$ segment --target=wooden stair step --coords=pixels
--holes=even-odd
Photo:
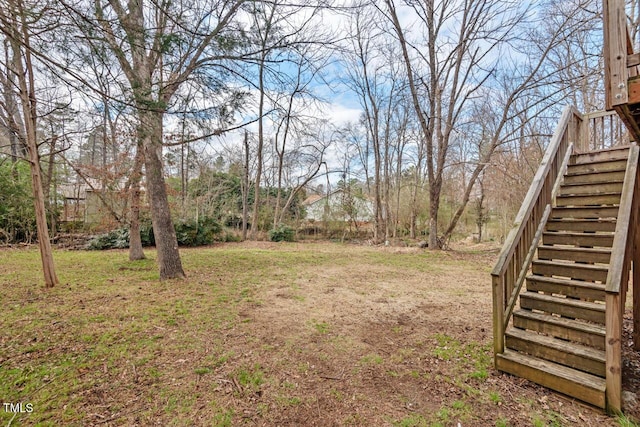
[[[605,330],[604,325],[588,323],[572,319],[558,317],[548,314],[519,309],[514,311],[513,316],[513,325],[518,328],[531,330],[553,336],[558,338],[572,341],[584,344],[588,346],[603,350],[605,347]]]
[[[576,164],[569,164],[567,167],[567,171],[566,175],[570,176],[574,175],[587,174],[626,170],[627,159],[625,159],[598,161]]]
[[[510,328],[505,334],[507,348],[523,352],[536,357],[547,360],[601,377],[605,377],[605,351],[574,343],[529,331],[516,328]]]
[[[623,181],[618,181],[616,182],[593,183],[585,184],[563,184],[559,190],[559,195],[595,195],[613,193],[620,194],[622,191]]]
[[[533,274],[544,276],[560,276],[569,278],[595,282],[595,281],[606,282],[608,271],[608,266],[599,264],[598,265],[590,264],[585,264],[572,262],[552,261],[539,259],[532,262],[532,270]]]
[[[629,149],[628,145],[623,147],[615,147],[583,153],[574,154],[571,156],[570,163],[573,164],[589,163],[593,162],[628,159],[629,153]]]
[[[562,207],[565,206],[589,206],[612,205],[619,205],[622,194],[618,193],[607,193],[592,195],[575,195],[571,194],[565,195],[559,194],[556,198],[556,206]]]
[[[577,219],[569,218],[567,219],[561,218],[549,220],[546,225],[546,231],[569,231],[592,232],[615,232],[616,220],[611,218],[603,219]]]
[[[571,175],[565,175],[562,182],[566,185],[594,184],[597,183],[620,182],[624,181],[625,170],[619,170],[617,171],[612,171],[596,173],[579,174]]]
[[[506,349],[504,353],[496,355],[496,369],[531,380],[533,382],[601,408],[605,408],[605,379],[548,361]]]
[[[520,307],[524,309],[542,311],[546,313],[550,313],[573,319],[582,319],[591,322],[605,324],[605,304],[555,296],[548,295],[530,291],[526,291],[520,295]]]
[[[543,245],[567,245],[589,247],[601,247],[610,248],[613,243],[613,234],[581,233],[563,232],[543,232]]]
[[[559,260],[576,261],[588,263],[599,263],[608,264],[610,260],[611,252],[610,248],[588,248],[572,247],[550,246],[541,245],[538,249],[538,259],[545,260]]]
[[[526,290],[534,292],[543,292],[549,294],[564,295],[569,297],[601,301],[605,301],[605,284],[601,284],[590,282],[534,275],[531,275],[526,278]]]
[[[617,218],[619,208],[616,206],[602,206],[600,207],[554,207],[550,215],[551,219],[594,219]]]

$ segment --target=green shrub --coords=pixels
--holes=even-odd
[[[221,227],[216,221],[210,218],[202,218],[197,222],[193,220],[180,221],[174,225],[179,246],[194,246],[207,245],[212,243],[215,241],[215,237],[221,232]]]
[[[193,220],[179,221],[174,224],[177,239],[179,246],[194,246],[207,245],[212,243],[219,238],[222,231],[220,225],[214,220],[210,218],[202,218],[197,222]],[[88,250],[124,249],[129,247],[129,228],[120,228],[97,236],[88,243]],[[141,226],[141,238],[143,246],[151,246],[155,245],[155,240],[152,226],[150,222],[144,222]]]
[[[270,241],[277,242],[285,241],[287,242],[291,242],[295,241],[295,232],[292,228],[285,225],[279,225],[278,227],[271,230],[268,233]]]
[[[97,236],[89,241],[88,248],[90,250],[122,249],[129,247],[129,228],[120,228]]]

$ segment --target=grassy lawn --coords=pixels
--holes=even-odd
[[[159,282],[154,251],[147,252],[148,260],[129,262],[125,251],[88,252],[59,250],[54,256],[61,285],[49,290],[42,287],[38,252],[34,249],[0,249],[0,397],[3,403],[22,404],[22,414],[0,409],[0,424],[56,426],[114,425],[213,426],[258,425],[478,426],[619,425],[614,419],[527,382],[494,372],[491,365],[491,303],[489,274],[496,251],[457,251],[438,253],[411,249],[366,247],[334,244],[231,244],[182,251],[187,280]]]

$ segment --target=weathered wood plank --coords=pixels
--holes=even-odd
[[[611,247],[614,238],[612,234],[596,234],[574,233],[550,232],[545,232],[543,235],[543,245],[568,245],[594,247]]]
[[[538,310],[563,316],[575,319],[581,319],[592,322],[603,324],[605,323],[605,305],[602,304],[551,296],[532,292],[526,292],[520,295],[520,305],[523,309]]]
[[[513,316],[513,323],[516,328],[527,329],[547,334],[559,338],[577,342],[596,348],[601,349],[605,349],[605,329],[603,325],[591,324],[554,316],[547,314],[532,312],[528,310],[516,310]]]
[[[628,269],[630,265],[625,265],[626,261],[630,260],[630,255],[626,251],[632,248],[632,243],[628,240],[633,238],[629,234],[630,221],[632,217],[633,198],[637,176],[638,163],[640,156],[640,149],[636,146],[631,147],[625,175],[625,180],[616,227],[615,238],[612,244],[612,257],[610,267],[610,274],[607,280],[607,291],[616,293],[620,292],[623,270]]]
[[[613,412],[622,410],[622,400],[621,396],[622,388],[621,344],[622,320],[622,299],[620,293],[607,293],[606,300],[607,311],[606,332],[606,393],[607,406],[608,410]]]
[[[558,207],[575,206],[613,205],[619,205],[621,196],[620,193],[613,193],[611,194],[583,195],[559,195],[556,199],[556,204]]]
[[[536,333],[515,328],[511,328],[506,333],[506,347],[515,350],[526,353],[530,355],[589,373],[601,377],[605,377],[605,351],[596,349],[579,344],[557,339],[552,337]]]
[[[604,285],[591,282],[532,275],[527,277],[527,283],[526,290],[534,292],[543,292],[549,294],[565,295],[569,297],[597,301],[604,301],[605,295]]]
[[[532,264],[532,270],[533,274],[545,276],[558,276],[594,282],[599,281],[604,283],[607,279],[608,267],[598,264],[597,265],[568,262],[551,261],[543,260],[535,260]]]
[[[603,0],[604,49],[605,81],[605,101],[607,110],[611,110],[614,106],[628,103],[627,80],[628,76],[627,65],[627,51],[626,46],[627,40],[626,17],[624,5],[624,0]]]
[[[561,195],[595,195],[617,193],[621,193],[623,184],[623,181],[617,182],[595,183],[568,185],[566,184],[561,186],[558,194]]]
[[[608,161],[600,162],[595,162],[572,165],[569,165],[567,169],[567,175],[572,176],[572,175],[587,174],[608,172],[625,170],[626,164],[626,159],[621,159],[619,160]]]
[[[543,386],[573,397],[601,408],[605,407],[605,382],[597,376],[578,371],[574,369],[512,351],[506,351],[497,358],[497,369],[528,379]]]
[[[634,348],[636,351],[640,350],[640,177],[636,176],[636,193],[634,197],[634,208],[635,218],[633,221],[633,226],[634,244],[632,264],[633,266],[632,274],[633,290],[632,296],[633,300],[633,338]]]
[[[495,365],[495,357],[504,351],[504,311],[506,298],[505,297],[505,275],[500,276],[492,276],[492,292],[493,314],[494,362]]]
[[[602,150],[576,154],[573,155],[570,164],[575,164],[597,162],[614,160],[625,159],[628,157],[628,147],[613,147]],[[612,113],[603,113],[608,115]]]
[[[566,176],[564,178],[564,183],[568,185],[581,184],[595,183],[618,182],[622,182],[624,179],[624,170],[616,171],[603,172],[596,174],[582,174]]]
[[[584,219],[575,219],[570,218],[566,219],[553,219],[547,222],[546,231],[563,231],[596,232],[615,232],[616,220],[614,219],[594,219],[590,220]]]
[[[551,213],[551,219],[594,219],[617,218],[618,212],[618,207],[612,206],[607,206],[603,207],[555,207]]]
[[[588,248],[570,247],[548,246],[540,246],[538,249],[538,258],[542,260],[558,260],[577,261],[589,263],[600,263],[605,264],[609,263],[611,252],[609,249],[603,248]]]

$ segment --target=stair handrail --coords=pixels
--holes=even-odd
[[[636,192],[636,179],[638,164],[639,151],[638,146],[631,145],[629,155],[625,172],[617,220],[611,252],[611,259],[608,272],[606,286],[606,292],[619,294],[625,269],[630,261],[630,252],[633,239],[630,238],[633,227],[632,221],[634,196]]]
[[[640,150],[638,146],[632,144],[628,157],[618,214],[605,290],[606,290],[605,301],[606,307],[605,318],[606,392],[607,410],[613,413],[620,411],[622,406],[622,326],[631,262],[633,258],[639,198],[638,165]]]
[[[492,273],[494,356],[504,352],[504,333],[509,320],[506,314],[510,314],[507,303],[511,298],[523,269],[529,269],[524,264],[547,206],[553,202],[552,194],[558,179],[562,177],[562,166],[569,150],[570,144],[580,140],[580,132],[583,116],[572,106],[567,106],[563,111],[561,118],[516,218],[512,229],[507,237]]]

